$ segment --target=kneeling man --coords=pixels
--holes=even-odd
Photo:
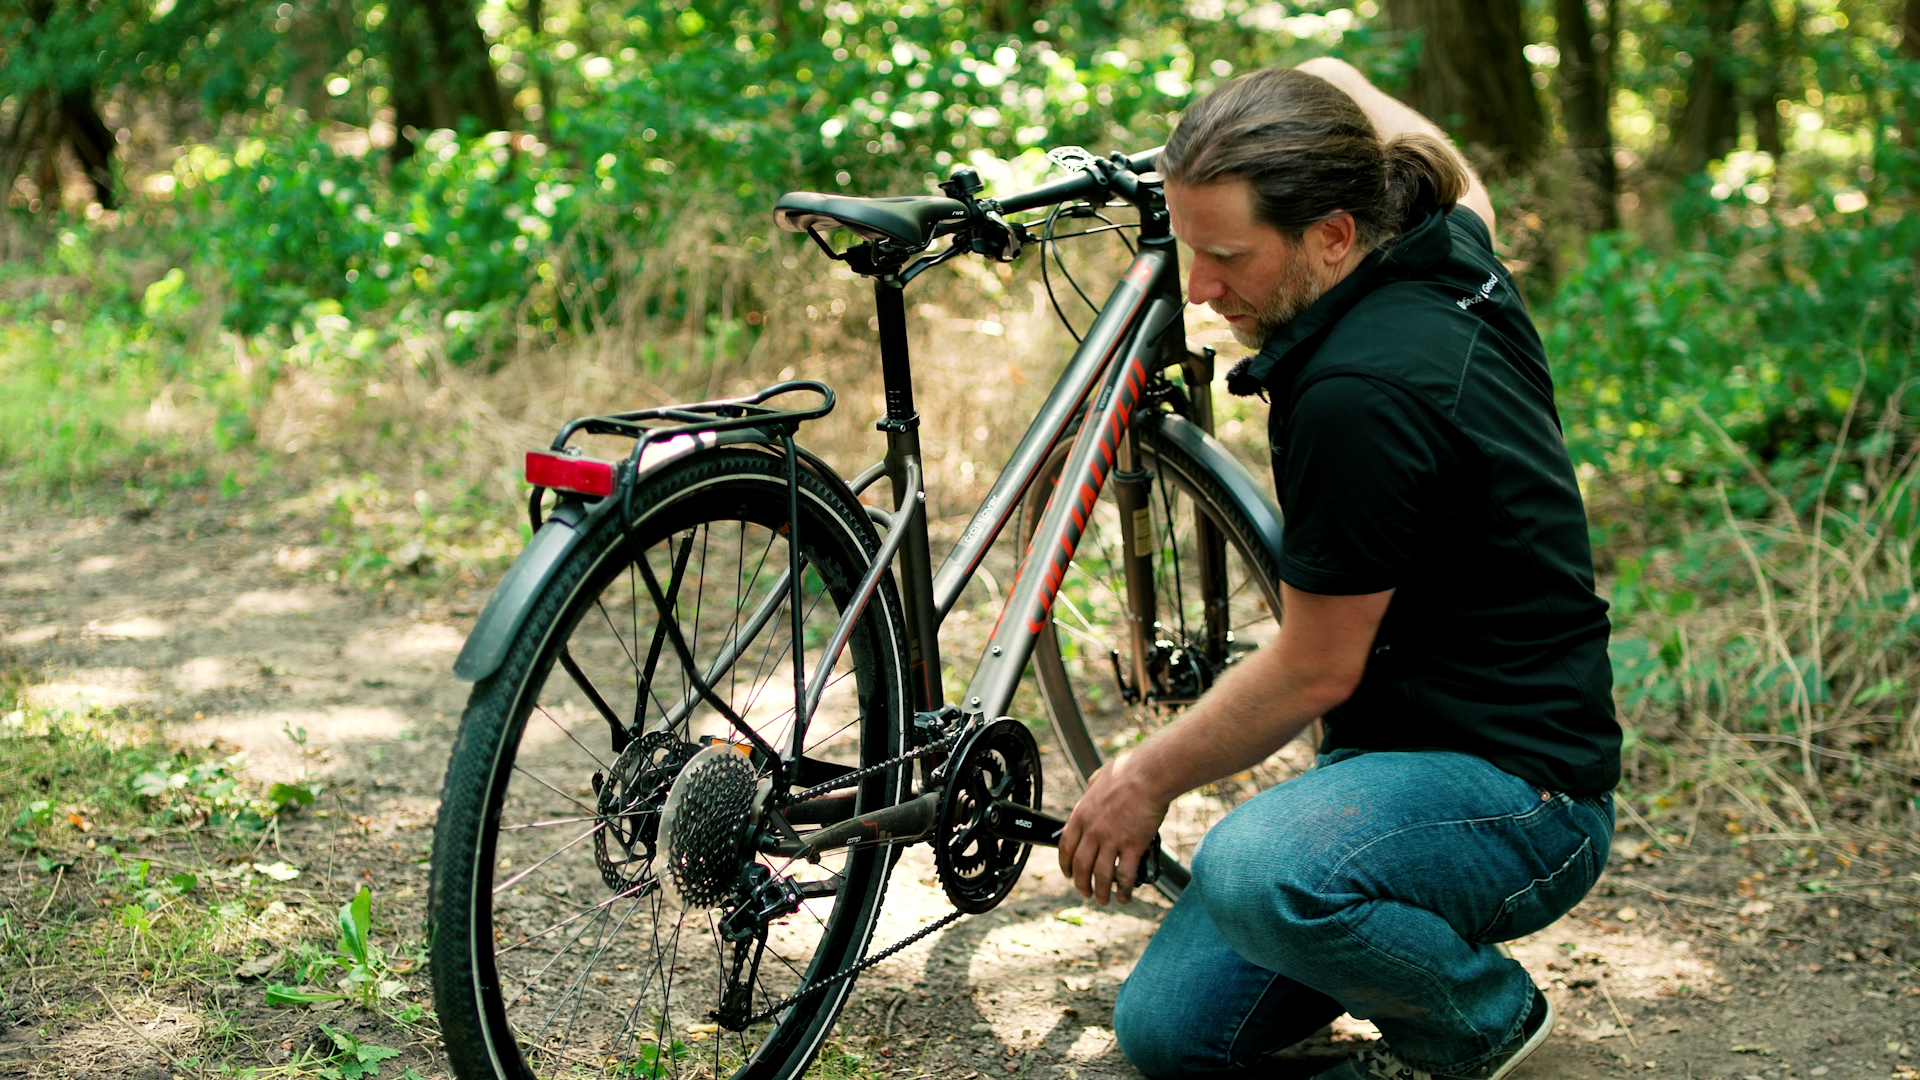
[[[1315,768],[1250,800],[1213,827],[1194,856],[1193,879],[1120,992],[1114,1024],[1123,1052],[1147,1074],[1169,1080],[1230,1074],[1312,1033],[1343,1012],[1374,1021],[1384,1038],[1323,1078],[1503,1078],[1548,1037],[1554,1017],[1545,997],[1497,943],[1542,929],[1577,903],[1601,873],[1610,844],[1620,738],[1611,700],[1606,605],[1595,593],[1585,512],[1561,433],[1541,340],[1491,245],[1494,216],[1485,190],[1437,128],[1336,60],[1238,77],[1186,111],[1158,161],[1175,234],[1193,250],[1188,302],[1210,304],[1257,353],[1230,377],[1230,390],[1268,395],[1274,480],[1286,518],[1281,631],[1175,723],[1095,773],[1062,838],[1060,862],[1084,895],[1130,895],[1132,869],[1177,795],[1255,765],[1322,717],[1325,733]]]

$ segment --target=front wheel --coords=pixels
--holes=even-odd
[[[1136,456],[1130,476],[1119,471],[1109,478],[1080,542],[1031,659],[1036,683],[1070,767],[1083,784],[1106,757],[1137,743],[1179,716],[1227,670],[1276,637],[1281,609],[1277,555],[1214,469],[1162,432],[1156,416],[1145,415],[1132,430]],[[1164,853],[1159,889],[1173,898],[1185,887],[1192,853],[1210,825],[1253,795],[1312,766],[1310,742],[1297,740],[1253,768],[1189,792],[1175,801],[1161,830]],[[1036,525],[1068,451],[1064,444],[1042,470],[1023,507],[1023,540]]]
[[[831,632],[878,546],[872,527],[841,487],[801,470],[798,525],[790,521],[786,460],[767,452],[733,449],[705,453],[640,481],[629,522],[608,516],[584,535],[537,597],[501,669],[475,686],[456,739],[434,841],[431,908],[434,992],[449,1058],[464,1080],[564,1075],[693,1076],[788,1080],[811,1062],[852,988],[851,978],[784,1008],[796,990],[857,963],[874,928],[891,862],[884,848],[843,849],[812,863],[763,854],[772,761],[728,717],[729,712],[778,753],[791,784],[806,787],[903,753],[908,726],[903,622],[890,578],[866,607],[808,725],[796,724],[794,656],[811,679]],[[850,792],[859,813],[900,801],[907,770],[879,770]],[[795,536],[803,563],[797,604],[787,582]]]

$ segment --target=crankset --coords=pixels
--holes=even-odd
[[[976,914],[988,911],[1005,899],[1019,879],[1033,846],[1057,847],[1066,822],[1032,808],[1042,800],[1042,774],[1037,744],[1025,724],[1003,717],[976,732],[948,764],[932,840],[939,877],[950,901],[961,911]],[[1158,880],[1161,864],[1160,840],[1156,834],[1136,873],[1136,884],[1145,885]]]

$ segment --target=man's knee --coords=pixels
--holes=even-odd
[[[1143,1073],[1158,1080],[1193,1080],[1221,1070],[1227,1064],[1210,1046],[1181,1006],[1191,990],[1168,993],[1170,988],[1155,986],[1154,973],[1137,968],[1122,986],[1114,1005],[1113,1030],[1120,1049],[1127,1060]]]
[[[1211,829],[1194,857],[1192,886],[1216,928],[1240,953],[1283,973],[1290,969],[1283,961],[1293,940],[1308,946],[1313,926],[1323,926],[1349,901],[1356,899],[1338,887],[1331,846],[1303,841],[1298,831],[1275,827],[1266,814],[1235,812]]]

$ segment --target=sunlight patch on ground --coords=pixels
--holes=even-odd
[[[187,1009],[120,994],[108,999],[111,1007],[100,1021],[72,1030],[47,1049],[69,1070],[79,1073],[96,1070],[151,1066],[157,1057],[156,1049],[183,1056],[190,1054],[203,1034],[204,1020],[200,1015]]]
[[[311,612],[321,606],[322,594],[312,589],[297,588],[284,590],[255,590],[243,593],[235,597],[220,618],[224,620],[240,617],[284,616]]]
[[[100,555],[83,560],[76,567],[74,572],[84,575],[90,575],[105,572],[116,568],[120,563],[119,557],[112,555]]]
[[[218,657],[203,656],[190,659],[179,666],[172,675],[172,680],[176,688],[185,694],[201,693],[241,685],[249,681],[249,673],[243,673],[232,660]]]
[[[150,700],[154,695],[147,685],[147,674],[138,668],[93,668],[74,671],[65,678],[30,687],[24,694],[29,703],[49,709],[66,709],[81,712],[94,707],[113,708]]]
[[[1656,929],[1624,929],[1608,921],[1591,919],[1577,911],[1537,934],[1509,943],[1514,955],[1549,995],[1562,1002],[1569,992],[1588,990],[1621,1001],[1720,995],[1726,991],[1726,982],[1712,959],[1680,935],[1663,933]],[[1610,1030],[1583,1033],[1589,1038],[1606,1037]]]
[[[316,710],[277,710],[250,714],[210,716],[173,728],[170,733],[177,741],[205,743],[217,739],[239,745],[248,755],[247,771],[262,779],[284,780],[299,774],[312,766],[312,758],[285,735],[287,730],[305,729],[308,748],[322,748],[353,743],[373,743],[397,740],[414,728],[411,719],[394,709],[381,706],[335,706]],[[322,775],[335,774],[351,765],[343,761],[319,770]]]
[[[355,635],[343,649],[348,660],[371,665],[407,664],[436,669],[448,669],[464,643],[465,635],[451,626],[431,623],[419,623],[406,626],[374,629]]]
[[[60,629],[58,624],[47,624],[40,626],[11,632],[0,638],[0,642],[10,645],[20,646],[37,644],[57,636]]]
[[[163,637],[172,631],[172,626],[168,622],[149,616],[133,616],[110,620],[97,620],[86,624],[85,633],[89,636],[111,639],[146,640]]]

